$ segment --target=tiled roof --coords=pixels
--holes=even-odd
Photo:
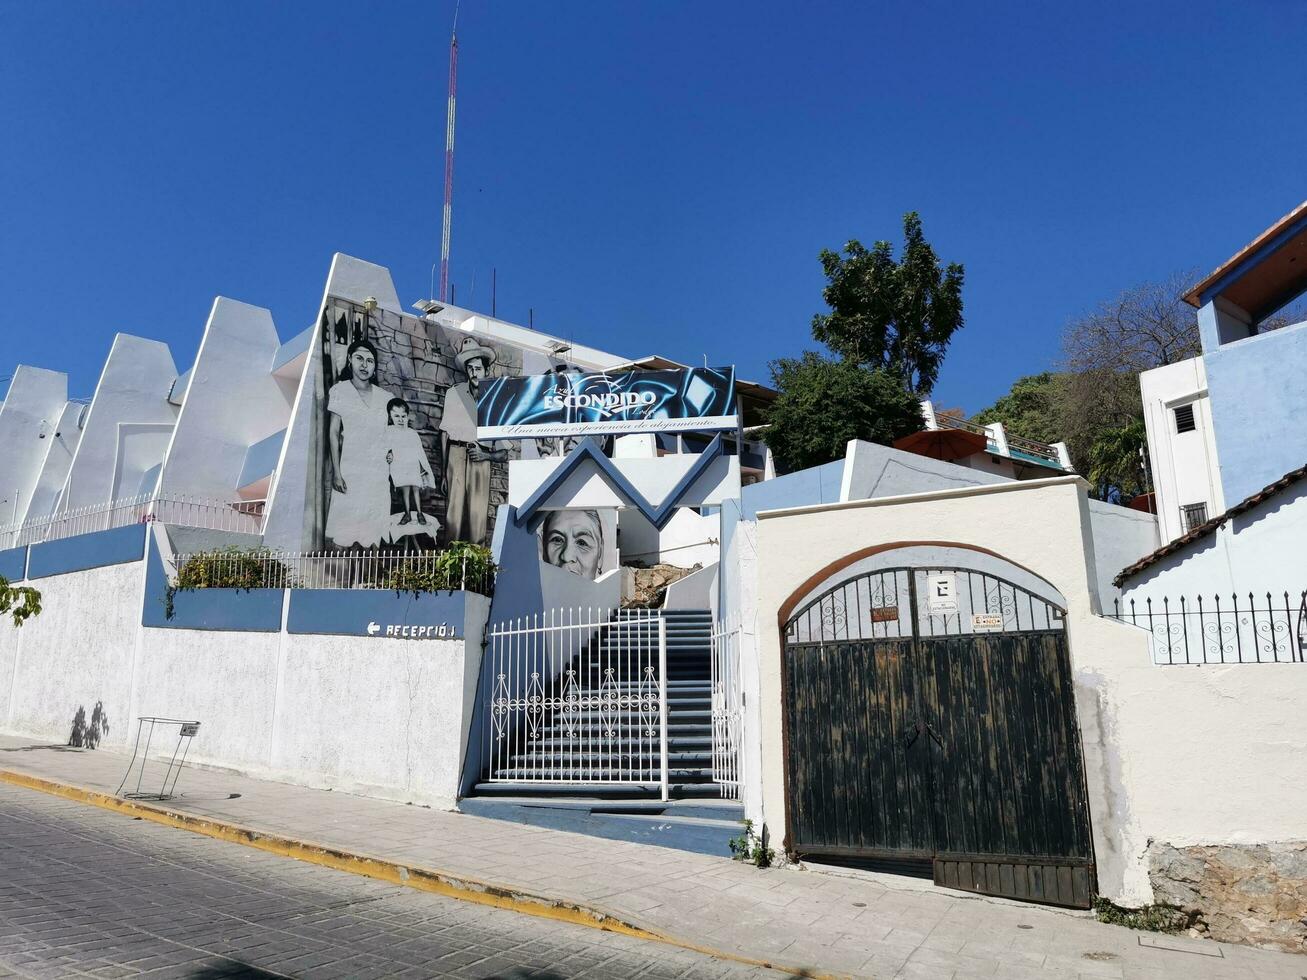
[[[1196,527],[1124,569],[1112,582],[1119,588],[1124,581],[1165,557],[1182,549],[1192,542],[1212,534],[1231,518],[1255,507],[1301,480],[1307,478],[1307,464],[1292,471],[1213,518]]]

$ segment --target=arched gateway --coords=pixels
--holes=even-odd
[[[1076,722],[1063,607],[1047,584],[1008,562],[976,554],[976,567],[852,567],[817,585],[788,608],[797,610],[782,624],[784,725],[788,846],[792,853],[821,861],[932,875],[939,885],[1066,906],[1088,907],[1094,887],[1093,855],[1079,730]]]

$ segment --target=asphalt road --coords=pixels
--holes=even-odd
[[[427,894],[280,857],[0,783],[0,977],[170,977],[202,979],[222,977],[721,978],[774,976],[768,972],[665,945]]]

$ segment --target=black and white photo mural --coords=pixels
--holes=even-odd
[[[597,509],[549,511],[545,516],[539,530],[541,559],[546,563],[592,580],[596,579],[607,570],[605,559],[607,541],[615,531],[615,521],[610,514],[606,520]],[[607,532],[605,525],[614,525]]]
[[[507,499],[507,460],[520,456],[520,444],[513,441],[477,442],[475,398],[489,379],[521,376],[524,351],[420,318],[332,299],[322,314],[321,383],[315,403],[314,450],[317,493],[312,493],[309,539],[318,550],[432,550],[458,540],[489,546],[497,507]],[[535,371],[550,367],[544,359]]]

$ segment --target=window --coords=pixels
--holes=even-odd
[[[1183,532],[1187,533],[1207,521],[1207,506],[1204,502],[1180,506]]]
[[[1174,412],[1176,431],[1178,434],[1194,431],[1196,427],[1193,403],[1175,407]]]

